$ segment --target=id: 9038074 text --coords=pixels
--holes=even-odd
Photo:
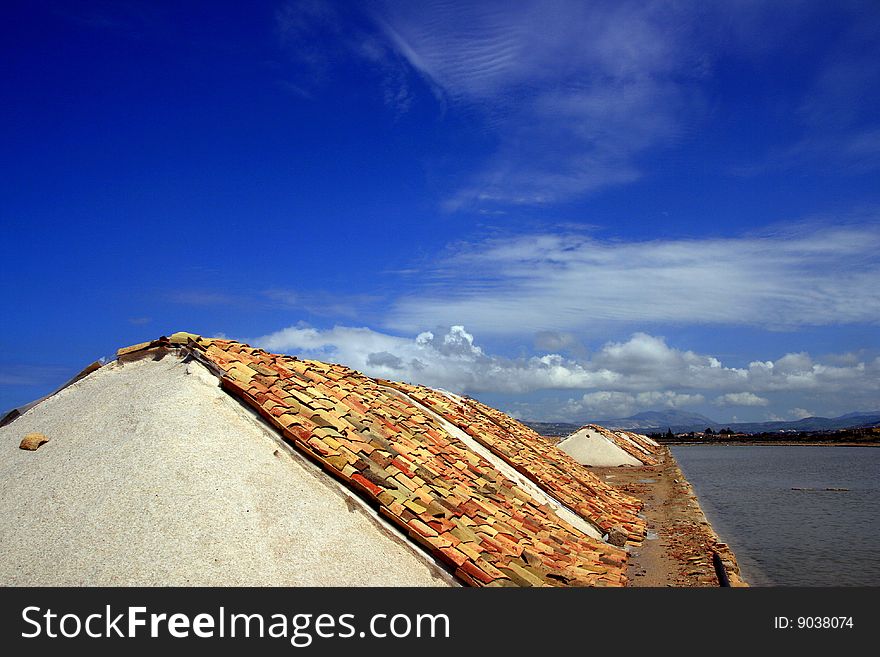
[[[852,616],[802,616],[793,618],[784,616],[776,616],[773,620],[773,629],[852,629],[854,625]]]

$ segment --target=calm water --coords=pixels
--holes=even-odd
[[[697,494],[701,505],[716,531],[734,550],[744,576],[750,584],[757,586],[786,586],[795,585],[828,586],[880,585],[880,448],[860,447],[754,446],[694,446],[672,446],[672,452]],[[827,492],[824,488],[847,488],[849,492]],[[796,491],[791,488],[813,488],[817,491]]]

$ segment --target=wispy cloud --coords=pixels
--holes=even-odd
[[[296,67],[287,83],[294,92],[310,98],[342,60],[359,62],[371,71],[387,104],[401,114],[414,105],[418,78],[426,82],[443,109],[452,108],[486,137],[484,151],[454,175],[443,204],[448,210],[467,209],[488,213],[514,204],[534,206],[575,199],[608,187],[634,182],[650,171],[652,153],[691,137],[713,114],[712,76],[720,60],[761,67],[806,30],[816,30],[818,20],[847,26],[838,33],[830,26],[821,49],[805,60],[803,74],[808,80],[793,99],[785,85],[774,85],[773,96],[758,95],[756,103],[781,104],[795,130],[756,160],[733,168],[736,174],[752,175],[774,169],[807,166],[825,172],[864,172],[880,166],[876,95],[863,92],[880,84],[880,67],[875,56],[880,15],[857,2],[830,7],[808,2],[663,3],[628,0],[586,3],[575,0],[541,0],[468,2],[455,0],[382,0],[366,5],[309,0],[287,0],[276,13],[277,34]]]
[[[350,318],[362,316],[366,307],[374,305],[382,297],[366,294],[342,294],[325,291],[303,290],[276,287],[260,290],[247,291],[236,293],[207,289],[181,289],[165,294],[164,298],[172,303],[200,307],[228,307],[242,310],[269,309],[301,312],[321,317]]]
[[[269,305],[285,309],[305,311],[319,317],[346,318],[362,317],[366,309],[381,300],[380,296],[368,294],[334,293],[326,291],[311,291],[282,288],[273,288],[259,292],[257,297]]]
[[[876,323],[880,317],[880,250],[880,222],[851,225],[801,227],[733,238],[673,239],[629,242],[604,240],[578,234],[541,234],[489,239],[481,242],[457,245],[441,257],[418,292],[400,299],[391,310],[386,324],[401,331],[447,323],[451,318],[481,333],[512,334],[546,331],[576,332],[589,337],[610,323],[726,324],[776,328],[854,323]]]
[[[168,24],[167,17],[163,15],[163,9],[154,3],[137,0],[122,2],[100,0],[96,2],[78,4],[66,3],[51,3],[50,10],[53,14],[81,26],[96,30],[112,32],[130,37],[141,38],[147,33],[167,28]]]
[[[59,385],[72,375],[69,367],[57,365],[7,364],[0,364],[0,386],[38,386]]]
[[[869,96],[864,92],[880,83],[880,63],[875,56],[880,34],[880,15],[875,11],[853,12],[858,15],[858,20],[852,20],[843,34],[832,37],[830,46],[798,111],[799,117],[805,125],[817,129],[836,130],[868,122],[877,127],[877,100],[875,96]]]
[[[497,138],[497,147],[469,182],[448,199],[448,208],[498,203],[539,204],[567,199],[614,184],[630,182],[642,175],[636,159],[647,150],[675,138],[694,107],[695,90],[690,83],[704,74],[705,63],[688,37],[693,18],[675,5],[632,2],[602,3],[562,2],[384,2],[374,16],[393,48],[448,102],[473,112]]]
[[[275,21],[278,37],[293,61],[304,65],[313,77],[322,78],[327,75],[337,54],[332,47],[337,42],[341,32],[341,23],[337,8],[331,3],[324,0],[291,0],[280,5],[275,14]],[[298,91],[304,91],[302,87],[291,83]]]
[[[413,96],[410,86],[410,70],[403,58],[363,14],[363,7],[353,3],[335,3],[324,0],[286,0],[275,12],[275,26],[280,43],[295,67],[291,72],[293,78],[280,81],[280,85],[304,99],[314,100],[342,60],[353,58],[370,66],[379,83],[384,103],[398,113],[406,112],[412,103]]]
[[[880,15],[870,3],[852,2],[835,5],[825,20],[838,20],[846,15],[846,28],[839,33],[832,28],[828,31],[826,47],[803,96],[791,112],[791,119],[800,130],[800,136],[791,143],[775,147],[762,162],[741,168],[738,173],[749,175],[769,170],[807,167],[827,173],[862,173],[880,168],[880,96],[865,91],[880,87],[880,60],[875,56],[880,43]]]
[[[194,306],[230,306],[251,305],[252,301],[246,297],[238,296],[224,292],[208,290],[175,290],[167,295],[167,299],[173,303]]]

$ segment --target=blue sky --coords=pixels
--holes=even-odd
[[[86,364],[124,345],[180,330],[232,337],[278,351],[342,362],[372,374],[446,387],[531,419],[579,421],[670,408],[701,412],[720,421],[782,419],[880,409],[880,9],[875,2],[324,2],[316,0],[239,3],[37,2],[4,4],[0,167],[3,317],[0,327],[0,408],[11,408],[48,392]]]

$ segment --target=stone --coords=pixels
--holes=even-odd
[[[173,345],[183,345],[188,344],[189,340],[198,341],[201,336],[192,333],[186,332],[176,332],[169,337],[169,342]]]
[[[46,435],[37,432],[33,432],[25,435],[20,444],[20,449],[33,451],[39,448],[42,444],[46,443],[49,439]]]
[[[625,545],[628,538],[628,532],[621,525],[615,525],[609,529],[607,542],[614,546],[621,547]]]

